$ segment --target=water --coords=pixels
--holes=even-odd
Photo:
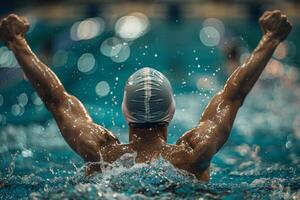
[[[46,199],[81,198],[92,199],[96,198],[111,199],[156,199],[193,198],[214,199],[225,198],[229,199],[233,198],[258,199],[264,198],[271,199],[296,199],[300,197],[299,189],[300,185],[299,168],[278,164],[271,165],[264,163],[254,161],[250,155],[238,158],[238,156],[230,158],[238,161],[234,164],[230,164],[221,167],[217,165],[213,165],[212,170],[212,179],[209,184],[201,183],[193,176],[183,171],[178,170],[166,161],[161,159],[153,163],[143,164],[134,164],[134,155],[125,155],[113,164],[103,164],[103,174],[98,174],[90,178],[85,178],[83,168],[78,168],[75,163],[68,163],[66,159],[61,163],[54,159],[49,159],[51,163],[43,162],[42,166],[39,166],[40,162],[33,162],[33,166],[26,166],[31,169],[27,172],[17,175],[20,168],[25,159],[19,155],[15,155],[15,159],[6,170],[7,174],[1,174],[1,196],[5,199],[23,199],[31,198]],[[246,154],[255,154],[253,148],[245,147],[250,149]],[[31,160],[36,160],[39,155],[35,155]]]
[[[284,74],[274,78],[266,74],[261,77],[262,82],[258,83],[248,97],[238,115],[228,142],[214,158],[211,167],[211,179],[209,183],[200,182],[192,175],[177,169],[162,158],[152,163],[138,164],[134,162],[135,155],[126,155],[111,165],[101,162],[103,174],[97,174],[89,179],[84,176],[84,164],[79,156],[73,152],[61,136],[53,119],[49,119],[49,114],[28,83],[18,83],[22,76],[19,69],[12,68],[1,71],[0,120],[0,199],[151,199],[300,199],[300,105],[299,70],[294,67],[290,77],[296,76],[295,81],[285,80],[291,67],[282,60]],[[168,24],[156,22],[154,28],[141,39],[130,44],[130,55],[126,44],[123,49],[125,53],[118,58],[112,57],[113,62],[103,56],[107,54],[113,56],[115,52],[110,49],[101,49],[101,44],[112,34],[108,31],[91,41],[73,42],[69,41],[69,25],[65,25],[60,28],[37,26],[37,34],[53,32],[55,28],[55,43],[59,44],[54,50],[52,70],[59,76],[67,90],[82,101],[96,122],[105,126],[116,134],[122,142],[128,142],[127,125],[122,117],[120,108],[124,84],[131,73],[143,66],[149,66],[160,70],[169,78],[175,91],[176,109],[175,117],[169,127],[168,142],[175,143],[182,133],[196,125],[202,111],[212,96],[220,89],[224,82],[216,79],[226,65],[219,48],[209,48],[201,44],[198,37],[200,23],[196,20],[181,24],[175,31]],[[252,28],[245,39],[251,47],[255,45],[254,41],[260,34],[258,26]],[[42,41],[29,34],[30,43],[35,51],[40,48]],[[249,23],[244,22],[234,28],[242,33],[249,28]],[[6,51],[6,55],[13,55],[2,47],[0,53]],[[119,63],[120,59],[128,59],[125,63]],[[230,21],[229,27],[234,27],[234,21]],[[298,40],[290,38],[295,44]],[[8,60],[12,65],[17,63]],[[88,53],[88,57],[80,58]]]
[[[284,86],[280,85],[268,92],[260,92],[266,89],[258,85],[249,97],[240,111],[229,141],[213,160],[211,168],[211,181],[207,183],[200,182],[192,175],[177,169],[162,158],[152,163],[138,164],[134,162],[135,155],[127,154],[112,164],[102,163],[103,174],[98,174],[90,178],[84,177],[84,165],[80,158],[71,150],[63,140],[53,120],[49,121],[45,124],[15,125],[8,124],[2,128],[0,140],[2,145],[0,149],[1,162],[0,187],[0,196],[4,199],[61,199],[65,198],[72,199],[76,198],[81,199],[185,199],[236,199],[240,198],[249,199],[300,199],[300,156],[299,135],[296,134],[297,126],[293,125],[299,114],[296,108],[299,100],[295,97],[287,108],[285,103],[287,98],[291,98],[292,93],[284,92]],[[205,95],[182,93],[175,96],[178,106],[174,121],[170,126],[170,142],[174,143],[181,133],[196,123],[200,113],[191,112],[199,109],[199,104]],[[122,127],[119,136],[122,141],[126,141],[126,128]],[[283,116],[275,116],[274,113],[284,113],[285,120],[280,120]],[[206,98],[200,107],[204,107],[210,98]],[[193,113],[185,118],[185,113]],[[270,104],[276,107],[272,111]],[[258,98],[260,103],[256,103]]]

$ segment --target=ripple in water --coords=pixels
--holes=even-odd
[[[253,91],[256,95],[250,95],[238,115],[231,137],[225,146],[213,159],[211,169],[211,183],[200,182],[192,175],[173,167],[170,163],[161,158],[153,163],[136,164],[134,161],[135,155],[127,154],[112,164],[102,163],[103,174],[97,174],[89,179],[84,176],[84,165],[81,159],[66,145],[61,136],[54,121],[51,120],[44,125],[33,124],[26,126],[20,126],[9,124],[1,127],[0,132],[0,195],[1,199],[88,199],[180,199],[184,198],[195,199],[300,199],[300,193],[300,151],[297,121],[299,117],[297,110],[299,99],[295,97],[293,102],[287,100],[293,95],[282,86],[277,87],[270,91],[259,85]],[[170,126],[170,141],[174,142],[184,130],[188,129],[196,123],[201,111],[210,99],[198,94],[186,94],[176,95],[176,102],[183,107],[178,107],[181,112],[175,116],[174,121]],[[199,109],[199,103],[201,99],[205,100]],[[280,120],[283,116],[287,116],[286,120]],[[185,113],[193,113],[193,115],[182,115]],[[291,102],[288,108],[286,102]],[[192,102],[186,104],[187,99]],[[23,99],[22,94],[22,102],[28,102]],[[196,114],[195,110],[200,110]]]

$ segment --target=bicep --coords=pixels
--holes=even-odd
[[[59,100],[59,102],[56,102],[50,103],[47,106],[50,111],[53,115],[58,124],[62,121],[65,123],[68,122],[72,123],[74,119],[76,122],[77,120],[75,119],[85,120],[91,122],[92,120],[89,114],[83,105],[76,97],[71,95],[66,92],[64,92],[60,95]]]
[[[233,99],[229,98],[225,86],[225,89],[221,91],[216,95],[213,98],[207,106],[204,111],[201,117],[199,124],[201,127],[201,123],[207,122],[211,122],[217,126],[217,127],[220,131],[218,132],[228,133],[230,132],[237,113],[243,102],[243,100],[239,98]]]
[[[215,133],[217,133],[218,129],[217,125],[211,121],[205,121],[207,122],[202,122],[196,127],[188,131],[178,140],[176,144],[185,146],[188,149],[190,149],[191,154],[191,158],[195,164],[201,161],[210,160],[215,153],[217,152],[219,142],[217,141],[221,138],[216,137]]]
[[[61,128],[61,131],[63,136],[67,142],[75,152],[79,154],[85,161],[92,162],[96,162],[101,160],[101,153],[103,153],[107,147],[111,145],[117,144],[120,142],[110,132],[103,127],[91,122],[81,121],[74,125],[66,125]]]
[[[224,94],[222,90],[221,92],[214,97],[208,105],[203,113],[200,121],[198,125],[194,128],[190,130],[186,133],[178,140],[177,144],[182,144],[192,149],[192,156],[196,161],[203,160],[210,160],[215,153],[224,145],[228,138],[235,118],[238,110],[241,105],[241,101],[234,101],[224,98]]]
[[[201,160],[210,160],[215,153],[224,145],[228,138],[234,122],[236,115],[244,100],[243,96],[239,95],[240,93],[238,87],[234,84],[236,83],[234,78],[238,72],[237,70],[223,88],[224,89],[217,93],[212,99],[205,109],[197,126],[184,134],[176,143],[186,146],[192,150],[193,159],[198,161]]]

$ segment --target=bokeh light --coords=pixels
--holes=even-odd
[[[204,75],[199,78],[198,79],[196,83],[196,85],[199,91],[207,90],[211,90],[211,89],[219,87],[218,86],[218,82],[214,76],[208,75]]]
[[[122,41],[120,38],[115,37],[111,37],[102,42],[101,46],[100,47],[100,52],[104,55],[111,58],[111,60],[117,63],[120,63],[125,61],[129,58],[130,54],[130,48],[127,42]]]
[[[273,55],[275,58],[280,60],[284,59],[287,55],[288,54],[288,50],[287,46],[285,42],[281,42],[276,49]]]
[[[207,20],[206,18],[202,24],[203,27],[207,27],[208,26],[213,27],[221,34],[219,35],[223,35],[225,31],[225,27],[223,22],[220,20],[216,18],[207,18]]]
[[[108,83],[105,81],[100,81],[96,86],[95,90],[97,95],[100,97],[102,97],[107,96],[110,91],[110,87]]]
[[[73,24],[70,31],[70,35],[71,39],[76,41],[81,40],[86,40],[91,39],[99,35],[104,31],[105,25],[104,21],[102,18],[96,17],[98,18],[91,18],[81,21],[77,22]]]
[[[67,65],[68,57],[68,52],[64,50],[60,50],[56,51],[53,57],[53,65],[56,67],[60,67],[65,65],[66,63]]]
[[[298,68],[297,68],[293,66],[289,66],[286,71],[286,75],[289,81],[293,82],[295,83],[299,80],[300,76]]]
[[[17,61],[12,51],[10,50],[6,47],[1,47],[0,50],[0,67],[10,68],[17,67],[19,66]]]
[[[22,93],[17,97],[18,103],[19,105],[24,107],[28,102],[28,97],[26,93]]]
[[[96,62],[94,57],[93,54],[89,53],[85,53],[83,54],[79,57],[79,58],[77,62],[78,70],[81,72],[86,73],[90,71],[94,68]]]
[[[211,26],[205,26],[207,27],[203,27],[200,31],[200,39],[202,43],[206,46],[211,47],[217,46],[219,44],[221,37],[219,31],[215,28]]]
[[[270,78],[283,76],[284,72],[283,64],[279,61],[275,59],[271,59],[268,63],[265,70],[265,74]]]
[[[115,37],[111,37],[103,41],[100,47],[100,50],[102,54],[108,57],[116,56],[120,51],[121,50],[122,42],[119,38]]]
[[[145,14],[136,12],[137,13],[131,13],[130,15],[124,16],[119,19],[118,20],[115,25],[115,31],[118,36],[126,40],[133,40],[138,38],[146,33],[149,27],[149,20],[147,16]]]
[[[111,57],[111,59],[115,62],[120,63],[125,61],[129,58],[130,54],[130,49],[128,45],[128,43],[122,43],[121,48],[118,54],[114,56]]]
[[[34,105],[39,106],[43,104],[42,100],[40,98],[36,92],[34,92],[31,97],[32,101]]]
[[[200,39],[201,41],[205,46],[212,47],[219,45],[221,39],[225,31],[225,27],[223,22],[220,20],[216,18],[208,18],[203,21],[202,26],[203,27],[200,31]]]
[[[12,115],[16,116],[21,115],[23,114],[24,110],[25,109],[21,106],[17,104],[13,104],[15,105],[12,105],[11,110]]]

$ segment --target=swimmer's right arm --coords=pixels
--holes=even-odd
[[[80,101],[75,97],[67,93],[64,88],[58,77],[54,74],[50,68],[40,61],[37,57],[31,50],[25,39],[25,34],[29,27],[28,21],[24,18],[12,14],[0,21],[0,38],[14,53],[27,78],[31,83],[45,104],[47,108],[53,115],[58,125],[63,136],[70,146],[87,161],[99,161],[101,156],[99,150],[104,147],[118,143],[118,139],[112,135],[109,131],[93,122],[90,116]]]
[[[13,14],[12,14],[2,20],[1,19],[0,30],[0,39],[13,51],[15,56],[23,70],[26,76],[40,96],[48,109],[53,106],[52,105],[61,103],[63,100],[62,96],[64,95],[65,91],[63,86],[55,74],[51,70],[50,68],[40,61],[30,48],[25,38],[25,34],[29,27],[29,23],[26,19]]]

